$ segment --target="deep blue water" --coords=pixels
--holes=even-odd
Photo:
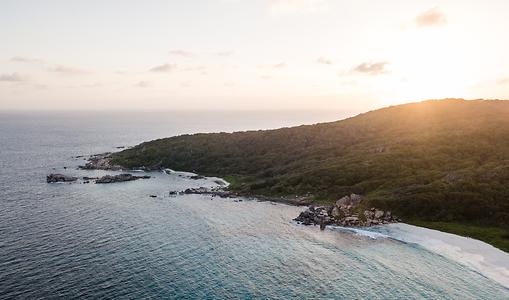
[[[390,239],[374,239],[345,232],[300,226],[290,221],[302,208],[251,201],[236,202],[232,199],[213,199],[199,195],[169,197],[168,191],[213,184],[209,180],[196,180],[160,173],[151,173],[152,179],[108,185],[80,184],[46,184],[45,175],[56,172],[79,176],[95,176],[113,172],[75,170],[84,161],[74,156],[115,150],[115,146],[133,145],[142,141],[183,133],[268,128],[340,118],[329,114],[306,114],[166,113],[120,114],[50,113],[0,113],[0,299],[77,298],[164,299],[268,299],[509,299],[509,289],[462,265],[417,246]]]

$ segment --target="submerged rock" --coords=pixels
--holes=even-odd
[[[46,177],[47,183],[64,182],[72,182],[77,180],[79,178],[60,174],[51,174]]]

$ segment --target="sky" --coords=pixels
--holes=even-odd
[[[509,0],[446,0],[442,1],[400,0],[193,0],[180,1],[162,0],[131,1],[127,0],[44,0],[0,0],[0,110],[294,110],[336,110],[360,112],[395,104],[448,97],[472,99],[509,99],[509,41],[507,37]]]

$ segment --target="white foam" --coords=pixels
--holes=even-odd
[[[218,177],[205,177],[209,180],[219,185],[224,187],[228,187],[230,184],[230,183],[223,179]]]
[[[378,232],[366,230],[359,228],[348,227],[334,226],[328,226],[328,228],[330,228],[334,230],[344,231],[354,233],[355,235],[368,237],[372,239],[389,238],[389,236]]]
[[[203,179],[207,181],[208,183],[224,187],[229,187],[230,183],[222,178],[216,177],[204,177]],[[174,175],[188,177],[199,175],[191,172],[177,171],[167,168],[162,170],[162,172],[168,175]]]
[[[194,176],[198,175],[197,174],[190,172],[181,171],[177,171],[167,168],[163,170],[163,172],[169,175],[171,174],[174,175],[181,175],[187,177]]]
[[[384,228],[389,237],[408,243],[412,243],[417,244],[430,251],[434,252],[468,267],[497,282],[508,288],[509,288],[509,254],[501,250],[481,241],[469,238],[425,228],[410,225],[402,223],[385,225]]]

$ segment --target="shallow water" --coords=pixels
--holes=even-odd
[[[188,299],[259,298],[286,299],[290,298],[443,299],[509,299],[509,289],[452,259],[437,254],[418,245],[380,236],[374,238],[336,229],[321,231],[317,228],[298,225],[291,221],[302,208],[264,202],[214,198],[200,195],[169,196],[168,191],[215,184],[209,180],[192,180],[177,174],[151,173],[152,179],[108,185],[80,184],[45,184],[45,175],[51,171],[80,176],[95,176],[113,172],[75,170],[83,161],[72,156],[111,150],[116,146],[133,144],[143,140],[193,130],[176,121],[161,124],[138,116],[135,125],[125,121],[121,129],[89,117],[85,119],[73,118],[73,122],[65,123],[57,117],[32,119],[0,115],[0,194],[0,299],[33,298],[171,298]],[[209,119],[211,130],[226,130],[227,125],[220,125]],[[382,230],[378,234],[390,234]]]

